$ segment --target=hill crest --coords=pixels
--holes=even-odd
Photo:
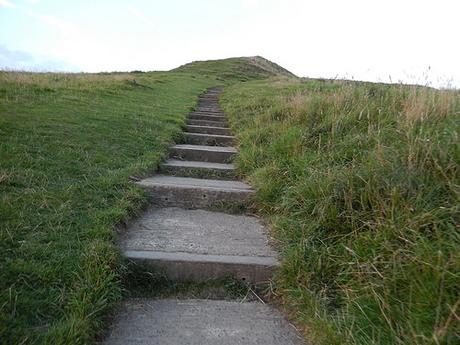
[[[198,73],[201,75],[209,75],[215,76],[220,80],[236,80],[243,81],[253,79],[262,79],[275,76],[282,76],[292,78],[298,78],[293,73],[273,62],[260,56],[251,56],[249,57],[239,57],[215,60],[194,61],[190,63],[185,64],[174,69],[171,71],[194,73]]]

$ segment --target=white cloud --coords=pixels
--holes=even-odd
[[[44,70],[44,66],[46,66],[46,71],[78,71],[75,67],[61,61],[44,56],[40,56],[26,51],[18,50],[11,50],[0,44],[0,69],[15,70],[20,70],[35,71],[39,72]]]
[[[335,76],[376,81],[398,81],[423,83],[429,66],[428,78],[435,85],[443,85],[451,77],[460,88],[460,71],[457,67],[460,56],[460,47],[455,44],[459,27],[457,18],[460,8],[459,0],[388,0],[383,3],[365,0],[321,0],[246,0],[214,2],[210,0],[194,3],[176,0],[165,2],[133,1],[127,2],[114,2],[114,6],[107,7],[94,5],[88,13],[82,13],[84,6],[75,6],[79,9],[74,14],[72,5],[47,8],[47,14],[32,12],[32,6],[14,13],[27,13],[36,19],[32,24],[39,30],[25,36],[23,27],[11,27],[8,46],[67,62],[87,72],[118,70],[165,70],[190,61],[240,56],[261,55],[276,62],[300,76],[331,78]],[[37,0],[23,0],[23,4]]]
[[[10,2],[6,0],[0,0],[0,7],[12,8],[16,8],[17,6],[13,3]]]
[[[128,5],[127,8],[128,11],[135,17],[141,21],[149,25],[153,25],[154,24],[152,20],[141,11],[138,8]]]

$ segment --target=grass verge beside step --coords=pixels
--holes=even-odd
[[[286,309],[305,329],[306,335],[316,344],[457,344],[460,338],[460,237],[458,229],[459,209],[459,143],[460,95],[458,91],[440,91],[422,87],[361,83],[342,81],[273,79],[268,81],[253,81],[227,88],[221,101],[232,128],[241,144],[236,163],[239,171],[247,175],[252,185],[257,189],[256,202],[260,211],[271,223],[282,250],[282,266],[277,281],[277,292]]]
[[[179,137],[188,112],[196,102],[196,98],[205,88],[217,84],[212,78],[199,78],[183,73],[45,74],[9,72],[0,72],[0,264],[0,338],[2,343],[17,344],[27,343],[82,344],[90,342],[103,325],[102,320],[108,309],[121,295],[120,271],[121,263],[114,242],[114,225],[133,214],[146,199],[145,194],[130,181],[130,177],[154,170],[165,155],[174,139]]]

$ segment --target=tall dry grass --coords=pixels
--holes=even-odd
[[[260,210],[272,223],[275,237],[279,240],[283,261],[278,280],[278,292],[286,307],[299,322],[307,327],[309,336],[321,344],[456,344],[460,339],[459,289],[460,283],[459,181],[459,138],[460,92],[412,86],[313,80],[305,83],[288,83],[254,82],[228,89],[223,103],[241,143],[238,165],[258,189],[257,199]]]

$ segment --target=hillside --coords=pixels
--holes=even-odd
[[[167,72],[79,74],[0,72],[0,342],[14,344],[90,344],[101,332],[112,307],[126,292],[126,286],[135,283],[146,293],[194,290],[197,286],[153,285],[150,275],[145,282],[133,281],[116,245],[116,227],[141,212],[148,196],[132,182],[157,168],[172,142],[181,140],[187,114],[196,106],[198,95],[211,86],[225,86],[221,103],[230,119],[232,130],[237,136],[240,152],[236,162],[239,174],[257,188],[254,210],[271,226],[283,264],[266,297],[279,304],[314,344],[456,344],[460,336],[459,316],[460,304],[460,239],[458,231],[459,141],[460,93],[453,91],[439,91],[427,88],[340,81],[302,80],[278,65],[258,56],[193,62]],[[241,290],[239,283],[229,282],[230,289]]]
[[[341,81],[310,80],[303,82],[292,80],[262,80],[228,86],[222,103],[241,145],[237,163],[240,170],[258,190],[257,205],[259,212],[272,226],[283,260],[274,295],[314,344],[402,344],[456,344],[460,338],[459,312],[460,308],[460,238],[458,230],[459,174],[460,149],[458,140],[460,107],[460,93],[456,91],[440,91],[422,87]]]
[[[131,182],[134,177],[156,169],[171,142],[180,139],[186,116],[194,106],[198,95],[207,88],[240,79],[262,78],[276,73],[253,65],[245,58],[195,64],[170,72],[80,74],[9,72],[0,72],[0,267],[0,342],[12,344],[26,343],[81,344],[88,343],[103,326],[102,319],[121,295],[123,266],[114,242],[116,224],[130,218],[146,203],[146,195]],[[216,72],[202,73],[210,65]]]
[[[287,70],[276,64],[260,56],[253,57],[248,57],[232,58],[220,60],[197,61],[186,64],[177,68],[172,71],[189,73],[216,77],[219,81],[245,81],[253,79],[262,79],[275,76],[282,77],[296,78],[296,76]]]

